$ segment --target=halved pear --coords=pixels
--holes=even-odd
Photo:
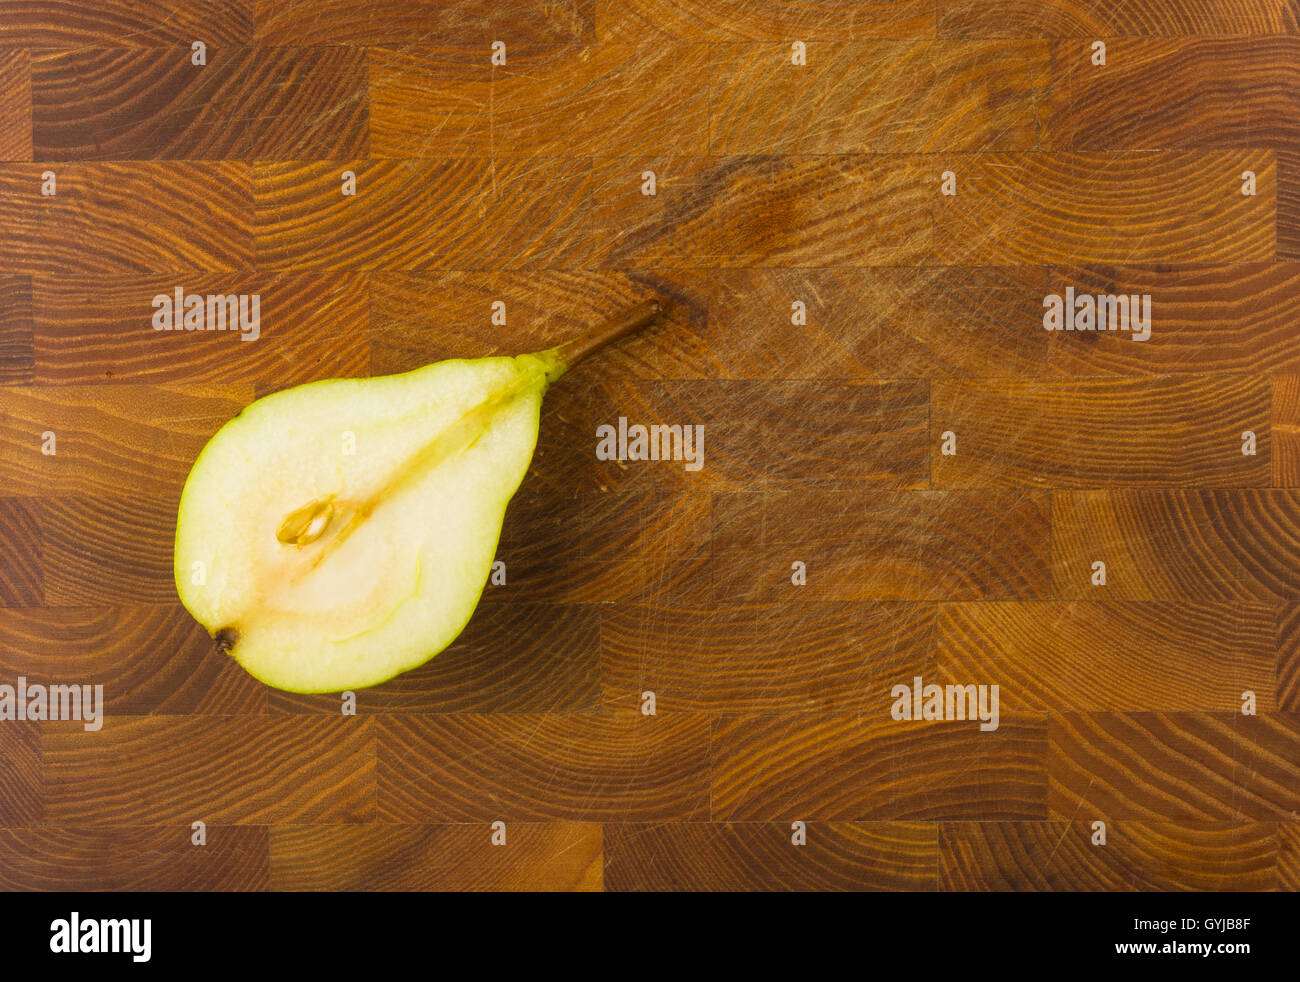
[[[328,692],[367,687],[419,666],[447,647],[465,627],[488,580],[506,507],[526,473],[535,448],[543,393],[574,363],[595,349],[652,321],[659,308],[650,299],[575,341],[536,354],[438,362],[404,374],[366,379],[334,379],[306,384],[264,397],[244,409],[212,438],[195,463],[181,495],[173,567],[180,600],[225,651],[266,684],[293,692]]]

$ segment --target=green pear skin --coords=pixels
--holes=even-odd
[[[653,321],[659,302],[649,299],[574,341],[532,355],[445,360],[403,374],[363,379],[333,379],[300,385],[256,400],[220,429],[201,452],[185,484],[178,511],[174,558],[175,581],[181,602],[226,652],[263,683],[289,692],[318,693],[368,688],[423,664],[450,645],[467,625],[490,574],[507,506],[526,474],[536,445],[543,396],[550,385],[590,352]]]

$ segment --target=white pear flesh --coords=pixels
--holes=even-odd
[[[537,438],[542,397],[559,361],[549,352],[536,355],[439,362],[398,376],[314,382],[269,395],[250,405],[215,434],[195,463],[180,499],[175,546],[175,579],[182,603],[249,673],[273,687],[294,692],[331,692],[372,686],[424,663],[452,643],[469,621],[491,571],[506,507],[528,470]],[[316,502],[326,515],[312,525],[303,542],[280,540],[287,518]]]

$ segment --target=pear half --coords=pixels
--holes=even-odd
[[[331,692],[372,686],[425,663],[455,640],[470,619],[490,573],[507,505],[527,472],[536,444],[542,398],[549,385],[587,353],[654,320],[659,304],[650,299],[575,341],[536,354],[438,362],[404,374],[364,379],[331,379],[280,391],[252,403],[218,431],[196,460],[181,495],[175,540],[174,571],[180,600],[216,641],[252,675],[275,688],[296,692]]]

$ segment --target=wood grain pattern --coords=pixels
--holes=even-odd
[[[906,267],[871,269],[667,269],[587,272],[485,273],[450,271],[370,274],[375,372],[404,371],[444,357],[469,357],[541,349],[576,335],[596,312],[615,311],[650,292],[660,297],[666,310],[653,328],[601,353],[598,362],[579,370],[616,378],[679,379],[891,379],[937,375],[1045,374],[1049,335],[1041,329],[1041,297],[1050,292],[1046,271],[1039,267]],[[1286,280],[1272,277],[1271,307],[1259,315],[1262,332],[1286,323]],[[491,303],[498,299],[507,305],[509,331],[490,324]],[[792,324],[794,301],[805,304],[806,323]]]
[[[706,372],[714,378],[929,378],[956,375],[1042,374],[1047,350],[1046,332],[1023,329],[1041,321],[1041,308],[1033,295],[1046,293],[1044,269],[1027,267],[917,267],[869,269],[831,268],[672,270],[647,285],[666,292],[686,291],[692,307],[708,312],[701,330],[703,351],[692,345],[652,363],[666,376]],[[660,348],[684,328],[675,322],[670,329],[644,340]],[[794,301],[805,304],[806,324],[792,324]]]
[[[5,607],[40,604],[43,592],[43,559],[41,537],[41,518],[40,503],[36,500],[17,498],[0,498],[0,528],[5,544],[5,562],[0,568],[0,605]]]
[[[743,0],[596,0],[596,32],[601,41],[649,39],[683,39],[779,41],[794,37],[825,41],[882,38],[930,38],[934,35],[936,6],[928,0],[819,0],[815,3],[769,0],[758,4]]]
[[[918,487],[925,483],[924,449],[917,437],[925,428],[925,385],[917,381],[836,383],[791,381],[776,382],[692,380],[599,382],[590,380],[583,391],[557,389],[546,417],[530,477],[564,493],[602,491],[715,491],[756,489]],[[674,459],[618,460],[618,429],[635,425],[692,427],[691,454],[675,442],[669,448]],[[596,447],[608,437],[611,459],[597,458]]]
[[[806,46],[807,65],[791,66],[790,43],[714,45],[710,64],[708,152],[727,155],[758,154],[928,153],[940,151],[1021,150],[1039,146],[1039,107],[1050,79],[1050,48],[1041,42],[813,42]],[[874,66],[870,75],[855,70],[862,63]],[[689,153],[669,146],[659,153]]]
[[[1278,824],[1279,845],[1278,850],[1278,889],[1293,891],[1300,889],[1300,826],[1295,823]]]
[[[372,367],[376,374],[406,371],[443,358],[511,354],[544,349],[578,336],[593,322],[627,308],[653,292],[665,307],[654,327],[599,352],[575,370],[577,379],[601,374],[651,378],[708,378],[698,360],[704,343],[698,336],[706,315],[702,304],[687,294],[688,285],[673,283],[676,273],[563,270],[482,273],[453,270],[395,273],[379,271],[370,274]],[[505,305],[508,331],[492,323],[492,304],[498,301]]]
[[[1266,487],[1271,483],[1269,430],[1271,393],[1267,380],[1256,377],[1207,376],[1190,378],[1068,380],[1059,382],[962,380],[938,380],[931,386],[931,434],[950,431],[957,435],[957,454],[944,456],[939,441],[933,441],[930,463],[933,484],[942,487],[1016,486],[1090,489],[1106,486],[1154,487],[1183,486],[1239,488]],[[1249,428],[1258,435],[1256,455],[1242,455],[1240,434]]]
[[[1300,151],[1285,149],[1277,151],[1278,182],[1277,205],[1277,258],[1281,260],[1300,260]]]
[[[685,267],[808,266],[891,266],[925,262],[931,255],[932,226],[928,212],[936,174],[929,158],[894,155],[671,157],[655,155],[636,158],[595,158],[592,162],[592,205],[589,219],[595,239],[592,260],[600,268],[639,266]],[[642,194],[642,174],[649,169],[656,174],[656,195]]]
[[[1256,691],[1260,712],[1273,710],[1275,613],[1272,607],[1217,604],[1011,602],[997,603],[941,604],[935,626],[935,682],[964,685],[974,678],[1000,684],[1002,711],[1031,713],[1088,710],[1140,711],[1161,709],[1233,711],[1240,708],[1242,690]]]
[[[1300,733],[1295,715],[1278,713],[1255,717],[1200,713],[1098,713],[1053,713],[1049,729],[1049,804],[1052,817],[1071,820],[1084,811],[1115,819],[1189,822],[1291,819],[1300,801],[1294,776]]]
[[[605,704],[630,710],[640,706],[642,691],[653,691],[660,711],[729,713],[873,711],[894,682],[929,669],[935,612],[926,604],[811,604],[717,605],[695,607],[661,604],[615,605],[601,613],[602,675]],[[651,647],[648,638],[673,639]]]
[[[279,826],[270,831],[270,889],[292,891],[344,890],[351,891],[596,891],[602,887],[602,828],[594,823],[507,823],[505,845],[492,845],[488,823],[465,825],[369,825]]]
[[[1049,340],[1048,360],[1054,374],[1085,375],[1243,374],[1300,373],[1300,341],[1297,337],[1291,307],[1300,288],[1300,265],[1289,263],[1235,263],[1223,265],[1170,266],[1089,266],[1053,267],[1045,295],[1065,296],[1065,289],[1073,287],[1077,295],[1151,295],[1152,325],[1149,339],[1139,343],[1123,331],[1100,333],[1042,332]],[[1040,329],[1044,308],[1039,306],[1037,325]],[[1024,322],[1030,329],[1035,325],[1032,317]]]
[[[497,555],[506,565],[505,595],[513,603],[596,603],[658,599],[679,601],[706,598],[709,560],[709,495],[689,492],[675,495],[650,492],[586,493],[563,497],[548,489],[522,492],[510,504]]]
[[[625,824],[608,827],[605,845],[605,889],[615,891],[796,891],[930,890],[934,888],[935,830],[933,825],[876,822],[870,823],[807,823],[806,845],[792,846],[789,823],[707,823]]]
[[[579,222],[591,182],[587,162],[556,159],[487,161],[475,158],[428,162],[368,160],[325,163],[258,164],[254,167],[257,259],[261,268],[333,269],[532,268],[583,262],[588,252]],[[355,172],[358,190],[355,198],[341,196],[341,173]]]
[[[1278,608],[1276,618],[1277,678],[1277,705],[1279,709],[1288,712],[1300,712],[1300,604],[1289,604]]]
[[[489,0],[461,0],[453,6],[436,0],[377,0],[360,8],[349,0],[323,0],[285,5],[274,0],[252,0],[256,40],[263,44],[311,44],[418,45],[446,42],[448,38],[481,51],[487,50],[487,35],[510,37],[520,44],[556,43],[589,38],[593,28],[593,0],[524,0],[506,5]]]
[[[231,162],[201,162],[171,163],[114,161],[65,164],[54,167],[58,194],[51,197],[40,194],[45,165],[11,165],[0,170],[0,260],[9,271],[60,274],[118,274],[232,270],[252,265],[252,176],[247,165]],[[210,215],[214,218],[196,235],[195,215]]]
[[[53,607],[175,603],[177,598],[174,580],[173,552],[176,522],[183,477],[163,495],[58,496],[41,501],[41,543],[44,559],[44,603]]]
[[[0,161],[30,161],[32,157],[32,100],[30,55],[23,49],[0,48]],[[4,43],[1,33],[0,43]]]
[[[1274,443],[1273,465],[1274,487],[1300,488],[1300,374],[1275,377],[1272,384],[1273,439]]]
[[[1043,127],[1043,144],[1050,149],[1095,150],[1119,148],[1157,150],[1205,147],[1276,148],[1300,146],[1300,37],[1160,39],[1113,38],[1107,41],[1107,66],[1092,65],[1090,39],[1053,44],[1051,108]],[[1152,114],[1149,99],[1141,96],[1147,79],[1160,78],[1162,110]]]
[[[205,830],[206,844],[195,847],[189,825],[166,827],[85,827],[78,825],[0,829],[0,889],[30,891],[191,891],[200,888],[225,891],[265,890],[268,886],[268,829],[210,824]]]
[[[960,264],[1001,264],[1026,262],[1177,263],[1273,260],[1276,240],[1276,159],[1272,150],[1251,149],[1240,151],[1122,151],[982,154],[945,158],[958,180],[958,194],[931,202],[935,228],[933,262]],[[1240,173],[1252,169],[1258,176],[1258,194],[1250,198],[1240,193]]]
[[[468,714],[448,717],[390,716],[378,719],[378,813],[388,822],[487,822],[499,820],[639,821],[692,820],[709,816],[709,718],[682,714],[646,719],[593,714]]]
[[[206,631],[175,603],[102,607],[27,607],[5,610],[0,625],[0,676],[10,684],[22,673],[33,683],[56,684],[89,679],[103,686],[103,712],[106,718],[145,715],[232,716],[265,713],[268,691],[214,645]]]
[[[417,158],[567,155],[579,157],[603,154],[612,144],[625,153],[706,154],[708,143],[708,88],[697,81],[715,70],[707,45],[606,45],[527,48],[509,55],[505,66],[490,66],[479,51],[375,51],[371,72],[371,132],[375,157]],[[605,109],[613,92],[622,100],[619,114],[612,118]]]
[[[595,0],[595,29],[602,42],[648,38],[658,40],[710,40],[714,42],[734,42],[738,40],[787,40],[794,37],[812,40],[863,40],[875,38],[931,38],[935,33],[935,6],[928,0],[821,0],[814,4],[794,3],[790,0],[765,0],[761,5],[740,0],[670,0]]]
[[[358,713],[554,713],[581,712],[595,709],[599,696],[599,612],[585,605],[524,604],[494,595],[482,601],[471,623],[455,643],[428,663],[393,680],[357,693]],[[264,689],[271,712],[311,712],[336,716],[341,712],[339,695],[302,695]],[[493,594],[511,594],[508,586],[491,588]]]
[[[1255,891],[1277,889],[1278,827],[1269,823],[1197,825],[1193,826],[1123,821],[1107,823],[1106,845],[1093,845],[1091,821],[1071,822],[969,822],[940,824],[939,834],[940,889],[954,891],[1178,891]]]
[[[917,487],[925,482],[925,461],[918,441],[926,426],[926,390],[919,381],[865,381],[860,383],[720,381],[617,382],[601,380],[589,384],[583,431],[589,464],[567,477],[574,487],[618,490],[656,488],[719,490],[806,487]],[[633,424],[703,426],[703,466],[688,468],[686,459],[653,461],[633,467],[625,461],[593,459],[599,425],[618,427],[621,417]]]
[[[188,48],[136,49],[115,46],[39,54],[31,63],[34,154],[40,160],[221,159],[294,159],[300,157],[354,157],[367,152],[367,76],[364,52],[339,46],[311,48],[209,48],[204,66],[193,66]]]
[[[0,460],[0,481],[12,494],[123,495],[133,491],[179,499],[180,491],[198,453],[215,432],[252,400],[252,388],[246,385],[177,387],[117,385],[0,387],[0,444],[6,452]],[[55,434],[54,454],[41,449],[48,446],[47,431]]]
[[[41,823],[45,816],[45,788],[48,780],[43,760],[41,723],[22,720],[9,720],[0,729],[0,757],[5,763],[5,780],[0,783],[0,824],[6,827],[32,826]]]
[[[1011,0],[990,3],[980,0],[939,0],[939,29],[942,37],[1015,37],[1183,36],[1194,35],[1295,33],[1300,30],[1300,16],[1291,0],[1245,0],[1225,4],[1212,0],[1132,0],[1120,6],[1103,0]]]
[[[284,273],[129,277],[86,276],[71,284],[61,277],[36,276],[33,286],[33,343],[39,368],[35,381],[43,384],[74,385],[104,382],[161,384],[226,383],[280,388],[327,378],[369,376],[371,347],[367,331],[368,291],[365,273]],[[188,295],[257,295],[260,316],[256,340],[245,342],[238,330],[193,332],[157,331],[153,325],[155,296],[173,297],[178,286]]]
[[[0,275],[0,384],[33,382],[35,363],[33,345],[32,308],[32,290],[30,277],[20,276]]]
[[[1002,717],[997,731],[983,733],[976,722],[902,722],[889,719],[890,694],[880,692],[876,712],[870,715],[742,715],[717,718],[710,741],[713,755],[712,808],[714,821],[873,820],[914,821],[1045,819],[1047,718],[1041,716]]]
[[[883,157],[837,156],[646,157],[639,160],[597,159],[593,165],[593,225],[597,235],[596,257],[602,266],[882,266],[920,263],[992,265],[1031,262],[1197,262],[1269,260],[1275,257],[1276,163],[1273,151],[1240,151],[948,154],[939,168],[931,157],[894,154]],[[958,194],[947,198],[936,193],[944,168],[958,175]],[[1244,197],[1237,176],[1249,168],[1260,178],[1257,196]],[[642,194],[640,174],[653,169],[659,186],[652,199]]]
[[[1042,494],[999,491],[988,493],[910,491],[852,495],[824,492],[715,495],[713,514],[714,598],[729,602],[782,599],[797,603],[807,600],[850,600],[1030,599],[1047,596],[1049,551],[1048,501]],[[791,582],[792,561],[807,564],[807,586],[795,588]]]
[[[213,824],[256,825],[304,823],[366,822],[375,819],[376,754],[374,721],[359,718],[233,717],[158,716],[117,719],[97,732],[85,732],[79,722],[42,723],[46,818],[55,825],[84,825],[89,814],[102,825],[186,825],[198,820]],[[175,768],[165,749],[183,745],[192,766]]]
[[[253,0],[142,0],[104,5],[72,5],[54,0],[27,0],[7,7],[5,22],[0,28],[0,42],[31,48],[65,48],[102,43],[134,47],[154,47],[183,44],[187,46],[196,38],[201,38],[210,46],[245,43],[252,39]]]
[[[440,358],[541,349],[580,332],[583,320],[556,310],[614,310],[649,291],[669,297],[666,319],[652,330],[600,356],[609,377],[741,379],[959,377],[1300,373],[1300,348],[1292,328],[1291,302],[1300,282],[1300,265],[1293,263],[1234,263],[1215,265],[1094,265],[792,269],[665,269],[574,273],[500,274],[445,271],[370,275],[376,371],[406,371]],[[1138,343],[1125,332],[1086,335],[1042,330],[1043,298],[1069,288],[1080,294],[1151,294],[1154,324],[1150,340]],[[505,302],[511,329],[505,333],[489,322],[492,301]],[[807,323],[791,324],[791,303],[805,303]]]
[[[1294,523],[1300,518],[1300,495],[1293,491],[1167,491],[1118,490],[1089,492],[1058,492],[1053,495],[1052,521],[1053,581],[1059,595],[1098,601],[1102,589],[1106,600],[1195,600],[1265,602],[1300,596],[1300,575],[1289,558],[1297,547]],[[1093,561],[1106,562],[1106,584],[1103,588],[1092,585]]]

